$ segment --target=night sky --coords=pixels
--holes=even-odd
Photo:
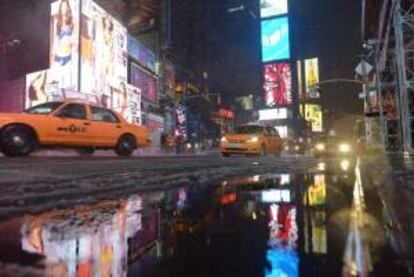
[[[319,0],[292,0],[297,6],[298,18],[293,19],[298,29],[297,38],[297,44],[299,57],[304,57],[315,56],[319,57],[320,69],[320,80],[325,80],[335,78],[348,78],[353,79],[355,74],[354,69],[359,62],[358,57],[361,48],[360,29],[360,1],[338,0],[333,1]],[[358,99],[358,93],[363,90],[359,85],[337,84],[322,85],[322,89],[325,94],[325,107],[338,115],[345,113],[363,114],[363,101]]]

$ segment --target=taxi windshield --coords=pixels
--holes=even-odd
[[[25,113],[32,114],[42,114],[46,115],[51,113],[57,109],[61,104],[62,106],[62,102],[49,102],[47,103],[41,104],[30,108],[25,111]]]
[[[235,133],[238,134],[257,134],[262,132],[263,131],[263,127],[259,126],[242,126],[238,128],[237,129]]]

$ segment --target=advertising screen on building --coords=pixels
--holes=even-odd
[[[268,64],[264,65],[264,82],[265,102],[267,106],[284,105],[289,105],[292,103],[291,84],[291,71],[290,64],[286,62],[282,62],[284,63]]]
[[[262,202],[267,203],[280,203],[285,202],[283,203],[288,203],[291,201],[291,197],[290,190],[286,189],[274,189],[276,190],[272,190],[262,191]]]
[[[82,0],[82,7],[81,47],[81,91],[89,93],[96,94],[103,106],[110,107],[109,101],[112,89],[121,90],[121,84],[127,81],[127,30],[113,17],[91,0]]]
[[[286,0],[261,0],[260,3],[260,8],[261,16],[262,18],[267,17],[280,15],[285,14],[288,12],[288,1]]]
[[[184,106],[180,105],[176,106],[176,125],[175,136],[178,137],[182,137],[185,141],[187,138],[187,120],[186,109]]]
[[[319,82],[319,71],[318,58],[311,58],[313,59],[309,59],[305,60],[305,75],[306,93],[308,98],[318,98],[319,94],[315,87]]]
[[[288,128],[285,124],[284,126],[275,126],[275,128],[278,132],[281,138],[287,138],[288,136]]]
[[[155,54],[142,43],[138,40],[134,38],[130,35],[128,35],[128,54],[139,63],[144,67],[148,68],[152,71],[156,71],[156,59]]]
[[[80,0],[60,0],[52,3],[51,6],[50,45],[50,71],[49,78],[52,78],[58,87],[67,89],[78,90],[79,51],[79,18]]]
[[[140,125],[142,124],[141,105],[141,90],[131,85],[125,83],[121,83],[120,90],[112,89],[111,94],[111,108],[119,113],[130,123]]]
[[[276,19],[263,20],[261,23],[261,30],[262,52],[262,61],[267,62],[281,60],[285,60],[290,58],[289,28],[288,17],[274,18]]]
[[[321,132],[323,131],[323,127],[322,110],[320,105],[310,104],[305,104],[305,119],[311,123],[313,132]]]
[[[235,101],[240,108],[245,111],[249,111],[253,110],[254,106],[253,103],[253,95],[249,95],[251,96],[242,96],[235,99]]]
[[[153,103],[157,102],[157,86],[156,79],[155,79],[148,74],[141,70],[137,65],[132,63],[131,66],[131,84],[140,89],[142,94],[142,98],[147,101],[153,102]]]
[[[25,102],[25,107],[27,108],[50,101],[61,101],[68,98],[73,99],[79,99],[86,100],[93,103],[98,103],[96,95],[82,93],[76,90],[61,88],[55,78],[54,71],[50,69],[36,72],[26,75]]]
[[[288,115],[287,108],[277,108],[275,109],[259,110],[259,121],[268,120],[274,120],[283,119],[287,119]]]

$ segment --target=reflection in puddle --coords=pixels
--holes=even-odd
[[[341,273],[343,251],[346,235],[341,237],[329,230],[329,225],[337,211],[342,211],[349,208],[353,195],[352,186],[343,185],[341,177],[334,184],[324,165],[322,170],[305,175],[273,174],[259,175],[225,181],[216,186],[203,187],[191,186],[132,196],[126,199],[46,213],[36,216],[29,216],[0,225],[0,259],[9,258],[5,261],[37,266],[44,269],[46,274],[52,276],[268,276],[337,276]],[[347,231],[347,222],[339,221],[340,227]],[[11,234],[19,239],[8,239]],[[25,255],[24,259],[16,258]]]

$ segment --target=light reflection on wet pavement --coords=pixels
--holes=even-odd
[[[341,276],[346,272],[350,277],[362,262],[352,253],[362,253],[367,258],[362,265],[364,269],[361,276],[405,276],[405,270],[398,266],[383,232],[381,214],[370,214],[364,211],[364,226],[357,237],[361,239],[360,252],[348,249],[351,226],[350,219],[353,214],[355,191],[354,161],[344,160],[332,162],[321,162],[306,174],[301,175],[279,174],[268,174],[224,181],[214,186],[185,185],[165,191],[157,191],[134,195],[123,199],[69,209],[52,211],[35,216],[27,216],[5,222],[0,225],[0,260],[3,264],[14,263],[33,272],[41,271],[40,275],[59,276]],[[1,274],[16,276],[13,272],[5,272]],[[350,265],[352,270],[343,270]]]

